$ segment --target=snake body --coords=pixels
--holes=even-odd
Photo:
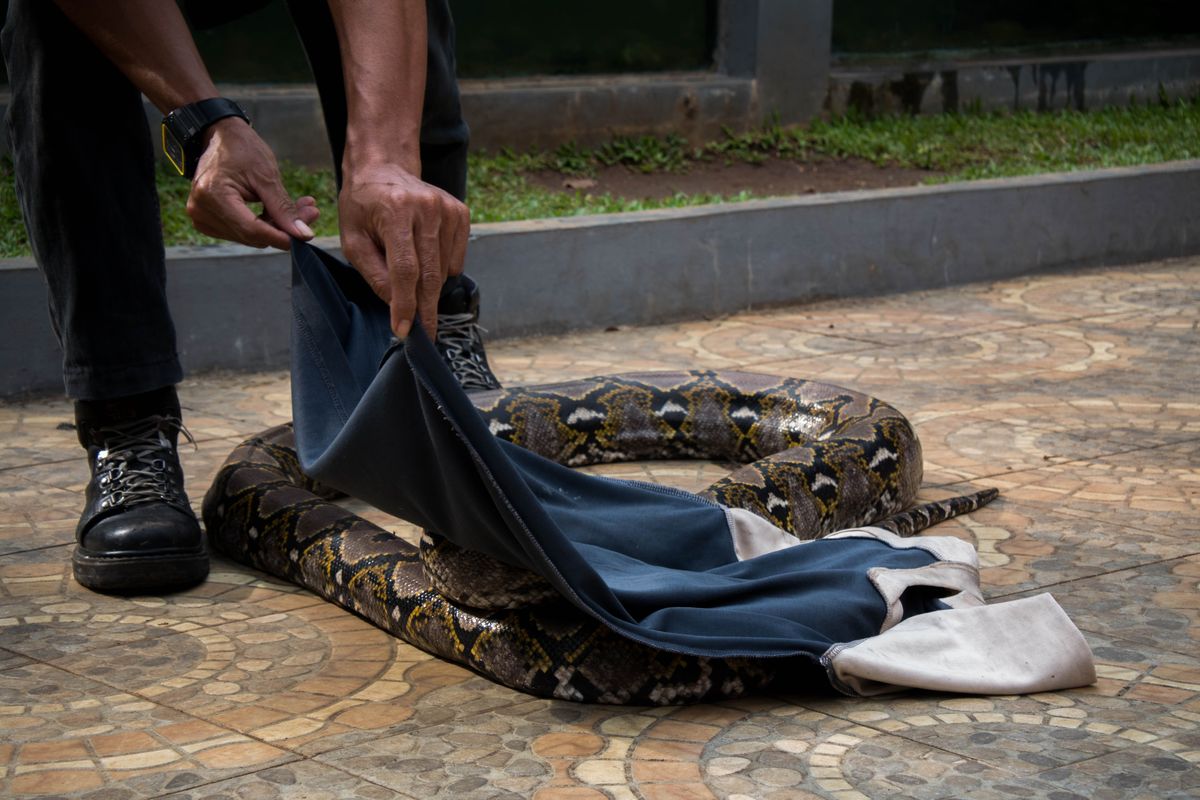
[[[246,440],[227,458],[204,501],[203,515],[212,544],[232,558],[308,588],[425,651],[470,668],[502,684],[532,694],[587,702],[661,704],[730,698],[763,688],[783,673],[797,689],[797,675],[811,674],[814,686],[827,684],[807,659],[708,658],[657,649],[625,639],[562,599],[539,575],[461,549],[426,532],[418,548],[335,504],[299,467],[291,425],[283,425]],[[910,423],[891,405],[857,392],[817,382],[737,372],[694,371],[630,374],[476,394],[472,398],[495,435],[569,466],[653,459],[705,459],[743,464],[700,494],[722,505],[747,509],[800,539],[814,539],[845,528],[872,524],[906,535],[989,502],[994,490],[913,507],[922,476],[921,448]]]

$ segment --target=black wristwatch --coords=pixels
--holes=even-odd
[[[168,159],[181,175],[189,179],[193,178],[197,163],[204,149],[203,134],[208,127],[219,120],[233,116],[239,117],[249,124],[250,120],[242,108],[230,99],[218,97],[196,102],[174,110],[162,119],[162,147]]]

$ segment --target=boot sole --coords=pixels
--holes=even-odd
[[[206,551],[189,553],[149,554],[142,556],[129,555],[98,557],[83,552],[77,547],[72,558],[74,578],[78,583],[94,591],[118,593],[153,590],[181,590],[202,582],[209,573],[209,558]]]

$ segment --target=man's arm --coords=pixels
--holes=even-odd
[[[427,57],[427,26],[424,0],[398,0],[384,4],[367,0],[328,0],[339,38],[347,96],[348,123],[339,218],[343,251],[380,297],[390,303],[392,330],[400,337],[407,335],[416,312],[431,335],[435,332],[438,297],[446,277],[461,273],[469,230],[469,211],[453,196],[420,180],[420,135]]]
[[[275,157],[263,140],[240,118],[228,118],[214,123],[205,131],[206,149],[198,164],[188,202],[188,212],[199,232],[255,246],[288,249],[291,235],[305,240],[313,236],[308,224],[315,221],[319,213],[312,197],[302,197],[295,204],[282,185]],[[100,4],[90,0],[55,0],[64,13],[131,82],[165,114],[178,107],[218,95],[176,3],[159,0],[111,0]],[[260,200],[264,207],[263,218],[256,217],[246,203]]]

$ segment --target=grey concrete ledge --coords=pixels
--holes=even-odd
[[[636,325],[722,314],[771,305],[934,288],[1074,267],[1127,263],[1200,253],[1200,160],[1159,165],[910,188],[791,197],[681,209],[476,225],[466,267],[484,289],[483,323],[495,338],[622,324]],[[185,366],[191,370],[284,368],[287,364],[290,274],[287,254],[229,246],[210,248],[173,248],[169,254],[169,292]],[[59,388],[59,354],[46,317],[44,282],[30,259],[0,260],[0,396]],[[336,250],[336,240],[319,243]]]
[[[713,72],[676,73],[464,81],[460,84],[464,116],[471,128],[473,150],[497,150],[506,146],[522,151],[532,148],[551,149],[567,141],[596,146],[620,135],[679,134],[697,143],[720,138],[725,127],[743,131],[760,121],[755,77],[733,77]],[[239,102],[280,159],[311,168],[329,168],[331,158],[320,101],[314,85],[263,85],[241,84],[220,87],[223,94]],[[153,141],[157,141],[162,114],[146,101],[145,112]],[[7,130],[0,130],[0,156],[9,153]],[[7,93],[0,93],[0,116],[6,111],[9,100]]]
[[[854,110],[869,114],[955,112],[972,107],[984,110],[1017,110],[1088,109],[1159,101],[1161,94],[1170,99],[1194,97],[1200,89],[1200,49],[1181,49],[1108,53],[1085,53],[1054,57],[1023,56],[982,60],[939,60],[835,65],[830,71],[825,109],[836,116]]]
[[[698,143],[720,137],[723,127],[743,130],[757,120],[756,80],[707,72],[553,78],[465,81],[460,84],[464,115],[472,130],[472,146],[490,151],[507,145],[521,151],[531,148],[547,149],[571,141],[592,147],[622,135],[677,134]]]
[[[464,116],[472,129],[472,148],[481,150],[552,148],[570,140],[593,146],[610,140],[613,136],[677,133],[697,142],[718,138],[724,126],[742,130],[756,121],[754,77],[733,77],[712,72],[634,74],[461,81],[460,86]],[[310,167],[328,167],[330,157],[319,99],[315,87],[304,85],[290,87],[240,85],[222,87],[222,91],[242,104],[260,132],[281,158]],[[149,107],[146,116],[156,131],[160,115]]]

